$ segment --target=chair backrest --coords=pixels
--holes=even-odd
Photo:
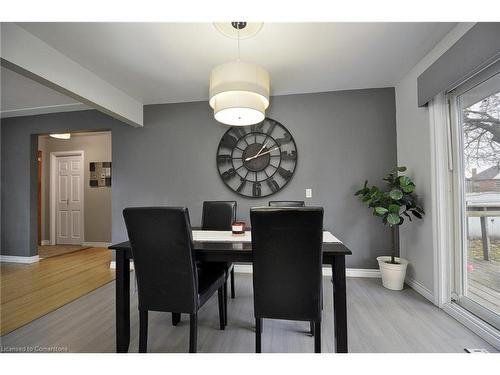
[[[232,230],[232,225],[236,219],[236,211],[237,205],[236,201],[203,201],[202,223],[201,225],[203,230]]]
[[[322,267],[323,208],[317,207],[289,208],[260,208],[251,208],[250,216],[251,220],[253,264],[254,308],[255,318],[266,318],[317,321],[321,319]]]
[[[187,208],[175,207],[142,207],[140,208],[126,208],[123,212],[133,256],[138,288],[139,309],[159,311],[192,313],[196,311],[198,298],[197,283],[197,275],[194,260],[194,253],[189,215]]]
[[[305,205],[304,201],[269,201],[269,206],[272,207],[304,207]]]

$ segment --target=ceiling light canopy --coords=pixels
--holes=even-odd
[[[50,137],[58,139],[62,139],[66,140],[71,138],[71,134],[69,133],[54,133],[49,135]]]
[[[212,71],[210,77],[209,103],[214,111],[214,116],[216,120],[224,124],[232,126],[245,126],[255,124],[264,120],[265,116],[265,112],[269,105],[270,85],[270,80],[268,72],[263,68],[256,64],[240,61],[239,56],[239,37],[238,40],[238,57],[237,61],[226,63],[215,67]],[[245,22],[234,22],[230,24],[238,36],[247,25]],[[260,30],[261,24],[260,25],[255,33]],[[224,35],[228,36],[226,32]]]
[[[223,35],[232,39],[238,39],[242,40],[253,37],[259,32],[263,25],[263,22],[243,22],[218,22],[214,23],[215,28]]]

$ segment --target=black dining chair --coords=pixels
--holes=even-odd
[[[232,225],[236,220],[237,201],[203,201],[202,220],[202,230],[209,230],[232,231]],[[231,298],[235,299],[235,284],[234,267],[233,263],[228,262],[224,263],[226,270],[227,278],[231,278],[230,282],[231,286]],[[224,288],[227,296],[227,284]]]
[[[139,352],[143,353],[147,352],[148,323],[148,311],[172,312],[173,321],[183,313],[190,314],[190,331],[189,352],[197,352],[197,312],[210,298],[218,290],[219,316],[220,330],[225,329],[226,311],[223,298],[225,278],[225,269],[220,265],[207,263],[200,267],[196,267],[189,214],[187,208],[174,207],[143,207],[124,209],[123,213],[131,246],[138,287],[138,300],[140,327],[139,340]]]
[[[322,248],[323,226],[323,208],[317,207],[283,208],[263,207],[250,209],[251,222],[253,261],[254,311],[256,322],[256,352],[261,353],[262,322],[264,318],[304,321],[310,321],[314,326],[314,348],[316,353],[321,352],[321,318],[322,286]]]
[[[269,206],[272,207],[305,207],[305,203],[304,201],[300,201],[294,200],[296,201],[269,201]],[[310,326],[310,332],[313,336],[314,334],[314,325],[311,321]]]
[[[269,201],[269,206],[272,207],[303,207],[305,206],[305,202],[303,201]]]

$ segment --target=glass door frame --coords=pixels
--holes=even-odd
[[[452,178],[453,196],[453,235],[455,245],[451,252],[450,257],[452,262],[450,279],[451,283],[451,300],[497,329],[500,330],[500,316],[466,296],[467,284],[467,212],[465,199],[463,147],[462,120],[462,112],[460,100],[461,95],[500,73],[500,61],[497,61],[470,79],[456,87],[446,95],[449,106],[450,126],[453,166]]]

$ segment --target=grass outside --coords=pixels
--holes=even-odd
[[[472,260],[484,260],[483,254],[482,243],[483,242],[479,239],[475,240],[468,240],[468,257],[469,261]],[[490,240],[490,260],[496,261],[500,262],[500,240]]]

